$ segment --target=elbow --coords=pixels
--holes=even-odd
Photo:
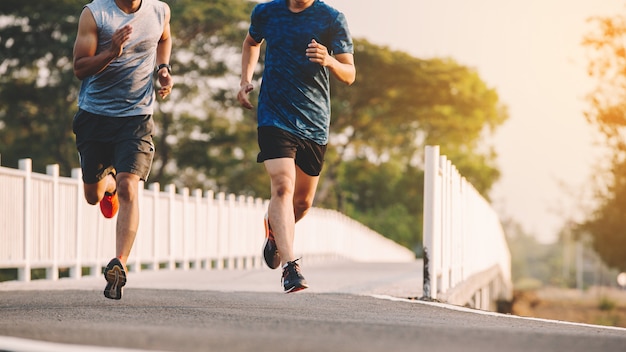
[[[345,75],[344,83],[349,86],[353,84],[355,82],[356,78],[356,69],[354,65],[352,64],[350,68],[350,70],[348,70],[346,77]]]
[[[355,82],[356,78],[356,73],[354,73],[348,77],[345,77],[347,78],[343,80],[343,84],[344,83],[348,86],[350,86]]]
[[[87,76],[83,74],[78,71],[74,70],[74,73],[75,77],[82,81],[83,80],[87,77]]]
[[[75,63],[73,66],[73,72],[75,77],[82,81],[83,80],[87,77],[83,69],[82,71]]]

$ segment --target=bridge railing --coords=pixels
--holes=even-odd
[[[100,213],[99,207],[89,205],[84,198],[80,169],[73,170],[71,177],[60,177],[58,165],[48,165],[46,174],[32,173],[32,160],[21,159],[17,170],[0,166],[0,269],[15,268],[18,272],[18,280],[31,281],[32,269],[45,269],[45,279],[57,280],[61,269],[68,277],[79,278],[83,275],[99,275],[103,266],[115,255],[115,230],[116,218],[106,219]],[[140,221],[137,237],[128,262],[130,271],[170,269],[233,269],[262,267],[261,248],[264,239],[263,218],[267,208],[267,200],[209,191],[178,189],[169,184],[162,189],[158,183],[149,184],[146,189],[142,183],[139,193]],[[341,258],[359,261],[400,262],[415,260],[414,253],[357,222],[335,211],[314,208],[296,226],[295,252],[308,262],[331,258]]]
[[[439,146],[427,146],[425,152],[424,210],[423,229],[424,261],[424,298],[443,301],[454,304],[489,310],[495,310],[494,304],[499,300],[510,301],[512,294],[511,271],[511,258],[505,235],[497,215],[491,206],[459,172],[445,156],[439,154]]]

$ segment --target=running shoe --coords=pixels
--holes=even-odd
[[[299,259],[295,259],[297,260],[287,262],[286,266],[283,268],[282,281],[285,293],[290,293],[299,291],[308,288],[308,285],[304,277],[302,276],[299,265],[300,264],[296,263]]]
[[[126,272],[122,263],[118,258],[113,258],[104,270],[104,274],[107,284],[104,291],[104,295],[106,298],[120,300],[122,297],[122,289],[126,282]]]
[[[103,198],[100,202],[100,207],[101,211],[105,218],[113,218],[117,214],[119,207],[117,192],[112,193],[106,192]]]
[[[280,265],[281,261],[272,230],[269,223],[268,214],[266,213],[264,218],[265,232],[265,240],[263,246],[263,255],[265,262],[270,269],[276,269]]]

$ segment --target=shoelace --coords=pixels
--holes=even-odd
[[[286,272],[289,272],[288,268],[293,268],[293,270],[294,272],[299,274],[300,272],[299,264],[296,262],[303,258],[300,257],[292,261],[288,261],[287,264],[287,265],[284,269],[288,271]]]
[[[299,267],[299,264],[297,263],[295,263],[303,258],[301,257],[299,258],[298,258],[292,261],[288,261],[288,265],[291,264],[297,267]]]

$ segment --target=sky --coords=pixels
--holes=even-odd
[[[364,38],[373,43],[406,52],[418,58],[446,57],[454,59],[457,63],[475,69],[486,84],[497,91],[501,103],[507,106],[510,118],[489,140],[498,155],[497,164],[502,176],[491,192],[492,205],[503,219],[509,218],[520,224],[525,232],[546,243],[556,240],[560,229],[569,220],[580,221],[593,208],[592,185],[591,180],[598,165],[606,154],[599,145],[601,139],[595,128],[586,122],[584,112],[590,108],[585,98],[597,83],[586,75],[589,51],[581,45],[582,37],[594,29],[587,19],[593,16],[611,16],[626,11],[625,0],[338,0],[323,0],[346,15],[353,38]]]

